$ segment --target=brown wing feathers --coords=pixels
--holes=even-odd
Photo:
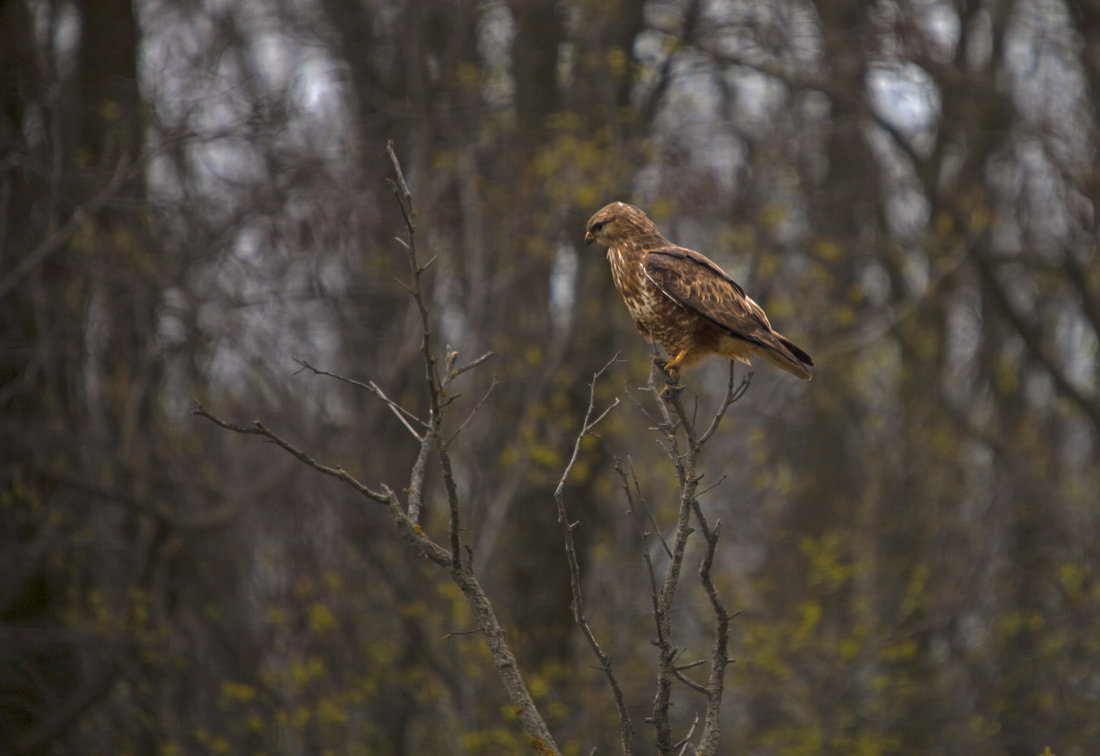
[[[778,352],[781,362],[768,359],[800,376],[809,374],[803,366],[813,366],[809,355],[772,329],[764,312],[724,271],[707,258],[691,250],[679,247],[666,247],[649,251],[645,259],[645,272],[661,291],[681,305],[695,312],[731,336],[754,344],[762,349],[761,356],[768,357],[767,350]]]

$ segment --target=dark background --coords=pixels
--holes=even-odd
[[[612,287],[602,249],[583,247],[584,220],[608,200],[627,199],[647,209],[671,239],[706,252],[729,270],[819,365],[810,385],[760,364],[750,389],[706,451],[703,506],[724,523],[715,580],[734,611],[723,742],[726,753],[1100,753],[1100,464],[1098,201],[1100,197],[1100,6],[1091,0],[648,2],[577,0],[279,0],[244,2],[2,0],[0,22],[0,751],[127,753],[514,753],[526,747],[483,647],[470,616],[454,585],[398,538],[383,510],[324,480],[269,444],[229,434],[190,414],[193,400],[241,423],[255,419],[369,482],[403,488],[417,447],[388,409],[364,391],[298,370],[294,358],[379,386],[414,411],[425,408],[416,308],[394,278],[408,273],[384,145],[394,139],[416,201],[437,337],[471,359],[490,349],[498,356],[459,381],[455,425],[496,380],[499,384],[453,448],[467,539],[536,698],[567,753],[615,752],[619,730],[606,685],[571,621],[566,565],[551,497],[582,419],[591,373],[622,350],[598,393],[624,402],[585,445],[568,487],[593,627],[614,656],[638,723],[652,703],[654,654],[647,578],[612,462],[629,457],[661,524],[674,517],[674,473],[631,397],[648,374],[649,356]],[[710,607],[694,582],[679,598],[675,641],[688,660],[708,653]],[[709,413],[725,390],[724,364],[688,372],[685,398]],[[678,727],[685,732],[702,699],[677,689]],[[432,480],[427,528],[442,535],[446,509]]]

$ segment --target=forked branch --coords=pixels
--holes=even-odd
[[[463,593],[472,610],[514,710],[521,721],[535,752],[541,754],[559,754],[558,749],[523,679],[490,600],[470,567],[468,551],[464,554],[460,537],[460,508],[459,493],[443,431],[444,411],[452,399],[447,393],[448,386],[460,375],[484,363],[492,354],[486,354],[456,369],[457,353],[449,352],[442,377],[435,353],[428,302],[421,280],[431,263],[419,264],[416,242],[416,213],[411,194],[391,142],[386,148],[395,170],[394,191],[406,228],[406,238],[398,240],[407,253],[412,279],[405,287],[411,294],[420,315],[422,329],[421,346],[429,404],[429,416],[425,421],[392,400],[373,381],[365,383],[319,370],[304,362],[299,364],[319,375],[327,375],[367,390],[383,401],[419,443],[419,450],[411,471],[406,503],[402,503],[397,494],[383,483],[377,490],[360,481],[341,467],[324,464],[302,449],[278,435],[260,421],[245,425],[228,422],[197,404],[194,413],[229,431],[266,438],[307,466],[348,486],[370,501],[384,505],[401,535],[433,562],[445,568]],[[448,548],[437,543],[419,523],[429,458],[436,451],[447,498],[449,515]]]
[[[654,614],[658,655],[658,685],[651,718],[657,732],[657,748],[663,754],[672,754],[685,745],[684,739],[674,743],[670,719],[673,679],[679,680],[691,689],[704,694],[707,700],[702,732],[696,753],[712,755],[717,753],[721,728],[721,705],[724,689],[724,673],[728,663],[728,632],[730,617],[710,576],[720,532],[719,524],[711,525],[698,503],[698,486],[703,477],[697,470],[700,452],[718,429],[730,406],[743,396],[749,385],[751,372],[738,385],[735,381],[734,365],[731,361],[727,391],[722,403],[704,431],[698,432],[694,416],[686,411],[681,398],[682,389],[671,376],[665,376],[671,382],[659,391],[651,373],[648,389],[657,399],[657,428],[663,435],[662,445],[677,470],[678,504],[676,524],[668,565],[658,588],[654,577]],[[688,540],[694,531],[691,523],[693,516],[705,541],[704,556],[699,568],[700,580],[711,604],[715,619],[715,636],[706,684],[696,683],[685,675],[688,666],[678,666],[675,661],[679,651],[673,644],[672,605],[679,586],[682,565]],[[647,546],[643,543],[651,575],[653,570]],[[624,474],[620,472],[629,496],[630,487]]]
[[[557,509],[557,518],[562,530],[569,569],[572,598],[572,611],[574,619],[599,662],[600,666],[610,685],[620,721],[621,746],[624,756],[633,754],[634,731],[620,683],[614,671],[611,658],[599,644],[585,614],[580,569],[572,531],[580,524],[570,520],[564,500],[564,487],[578,457],[583,439],[620,403],[617,397],[597,415],[595,410],[597,382],[617,359],[617,355],[594,374],[590,383],[589,400],[581,429],[577,434],[570,458],[553,493]]]

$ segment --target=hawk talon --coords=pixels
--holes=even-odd
[[[669,380],[669,384],[677,384],[679,379],[680,371],[679,367],[675,364],[658,356],[654,358],[653,362],[654,366],[664,374]]]
[[[659,392],[659,396],[662,400],[670,402],[684,390],[684,386],[679,382],[680,372],[680,368],[675,359],[670,361],[659,357],[654,357],[654,365],[663,373],[666,378],[666,384],[663,389]]]

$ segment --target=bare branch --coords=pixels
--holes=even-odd
[[[489,396],[498,385],[498,381],[494,379],[482,397],[475,404],[468,415],[446,441],[446,445],[450,445],[470,422],[486,402]]]
[[[390,180],[406,225],[411,232],[415,227],[415,210],[413,206],[411,194],[395,151],[393,141],[389,140],[387,144],[386,151],[392,163],[395,172],[396,180]]]
[[[715,414],[710,424],[698,440],[697,444],[699,449],[706,444],[718,428],[728,408],[742,397],[749,388],[753,375],[751,370],[747,371],[740,384],[735,388],[734,384],[736,362],[729,360],[729,374],[726,394],[721,405]]]
[[[639,503],[647,517],[652,528],[652,532],[656,534],[668,559],[672,559],[672,551],[662,532],[659,524],[641,488],[632,459],[628,458],[627,462],[630,468],[630,477],[633,484],[633,499],[628,485],[627,494],[633,512],[635,502]]]
[[[620,477],[626,500],[628,504],[628,511],[635,525],[642,547],[643,560],[646,564],[651,590],[652,605],[656,608],[657,596],[657,583],[655,571],[649,551],[648,539],[651,531],[647,531],[639,524],[635,494],[631,487],[630,480],[620,458],[616,458],[614,468]],[[638,483],[632,467],[630,473],[634,478],[635,487]],[[671,558],[671,552],[665,543],[666,552]]]
[[[388,503],[389,499],[385,493],[373,490],[340,467],[332,467],[322,464],[294,445],[283,439],[265,426],[261,421],[255,421],[251,427],[228,422],[210,413],[201,404],[197,403],[191,414],[203,417],[223,428],[238,433],[248,435],[258,435],[269,439],[306,465],[325,475],[338,479],[368,498],[380,503]]]
[[[452,631],[442,636],[441,640],[448,640],[454,637],[458,636],[473,635],[482,632],[481,627],[463,631]]]
[[[583,439],[620,403],[617,397],[601,412],[594,417],[596,396],[596,386],[599,379],[618,358],[617,354],[594,374],[590,383],[589,399],[582,426],[576,437],[571,455],[554,492],[558,521],[562,528],[565,550],[569,567],[573,617],[596,656],[611,688],[620,722],[622,752],[626,755],[633,754],[634,730],[621,687],[613,668],[611,658],[600,646],[585,616],[580,571],[573,534],[576,523],[570,522],[564,500],[564,489],[566,481],[576,462]]]
[[[701,498],[706,494],[715,489],[719,486],[727,479],[727,475],[723,474],[717,481],[706,488],[701,490],[697,492],[696,497]]]
[[[453,365],[449,365],[447,376],[444,383],[448,384],[459,376],[468,371],[478,367],[492,357],[496,356],[494,352],[489,351],[467,364],[457,368],[453,368]]]
[[[672,672],[676,679],[691,689],[705,696],[710,692],[706,686],[696,682],[683,674],[683,668],[677,667],[673,667]],[[701,661],[695,663],[696,665],[705,663]]]
[[[385,485],[380,492],[370,488],[345,471],[342,467],[333,467],[322,464],[297,447],[283,439],[258,421],[249,426],[228,422],[212,414],[198,403],[192,414],[206,418],[221,428],[245,435],[257,435],[269,439],[307,466],[325,475],[341,481],[367,498],[387,506],[392,518],[405,537],[416,545],[433,561],[444,566],[449,566],[449,559],[446,551],[428,537],[420,527],[405,514],[395,494]]]
[[[420,523],[423,498],[423,490],[427,468],[427,460],[434,445],[435,437],[430,434],[421,439],[417,457],[411,469],[408,490],[407,512],[408,516],[413,522]]]
[[[316,368],[306,361],[294,358],[295,362],[316,375],[321,375],[331,377],[343,382],[366,390],[374,394],[388,407],[404,426],[418,441],[422,440],[422,435],[413,428],[407,420],[411,420],[427,428],[427,424],[413,413],[390,399],[380,387],[372,380],[365,383],[357,380]]]
[[[450,458],[445,446],[438,445],[439,461],[448,502],[449,516],[449,537],[452,565],[453,569],[464,569],[460,536],[460,518],[459,500],[456,483]]]
[[[698,724],[698,716],[696,716],[688,731],[683,739],[674,745],[674,748],[679,748],[678,756],[684,756],[690,746],[690,741]]]

